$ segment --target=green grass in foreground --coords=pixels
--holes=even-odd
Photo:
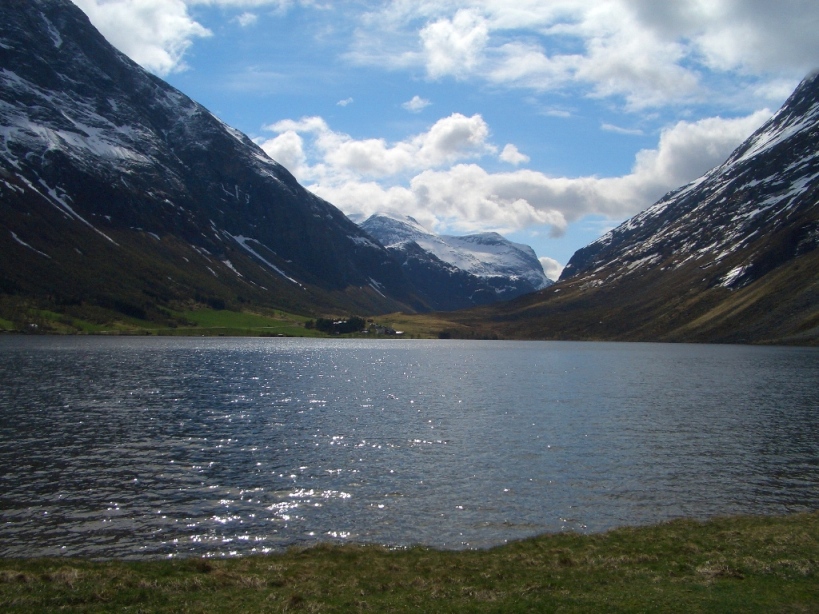
[[[284,554],[223,560],[186,559],[145,562],[94,562],[70,559],[34,559],[0,560],[0,610],[11,612],[69,611],[74,612],[345,612],[349,611],[504,612],[819,612],[819,512],[781,517],[745,517],[717,519],[704,523],[682,520],[651,527],[618,529],[602,535],[548,535],[484,551],[439,551],[422,548],[392,551],[376,546],[324,546],[291,550]]]

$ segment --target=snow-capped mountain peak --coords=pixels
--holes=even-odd
[[[385,214],[375,214],[362,223],[361,227],[401,260],[415,286],[419,288],[427,287],[427,295],[436,297],[432,302],[441,309],[451,309],[506,300],[547,287],[553,282],[546,277],[535,253],[529,246],[511,242],[497,233],[489,232],[463,236],[439,235],[428,230],[411,217]],[[443,282],[440,277],[458,278],[461,283]],[[447,287],[450,296],[445,296]]]

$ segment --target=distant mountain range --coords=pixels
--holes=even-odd
[[[547,287],[554,282],[547,278],[534,251],[528,246],[511,242],[496,233],[484,233],[462,236],[437,235],[427,230],[411,217],[400,217],[378,214],[367,219],[359,226],[386,248],[401,265],[405,274],[427,303],[437,310],[455,310],[507,300]]]
[[[738,342],[819,343],[819,119],[819,76],[813,75],[804,80],[779,111],[736,150],[726,162],[685,187],[672,192],[647,209],[573,255],[556,285],[499,307],[470,314],[464,321],[493,322],[495,329],[508,336],[551,338]]]

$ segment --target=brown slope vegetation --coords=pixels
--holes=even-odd
[[[692,342],[741,343],[776,343],[819,345],[819,252],[813,251],[789,261],[750,285],[737,289],[709,285],[709,280],[697,264],[693,263],[672,275],[658,268],[624,278],[618,284],[600,285],[596,278],[563,281],[543,291],[500,305],[449,314],[452,332],[467,330],[476,331],[473,336],[532,339]]]

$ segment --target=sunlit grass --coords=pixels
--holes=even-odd
[[[145,317],[135,317],[114,309],[85,304],[64,306],[34,306],[22,301],[8,301],[0,304],[0,331],[47,334],[109,334],[199,336],[250,336],[327,337],[329,334],[305,325],[311,320],[315,321],[320,317],[296,314],[277,309],[261,308],[244,311],[221,309],[191,303],[187,305],[144,307]],[[455,324],[443,314],[421,314],[413,316],[401,313],[368,317],[365,313],[360,315],[379,325],[403,332],[402,338],[439,338],[444,331],[454,331],[453,337],[481,338],[470,325]],[[333,319],[344,319],[356,314],[337,313],[320,316]],[[340,336],[345,337],[373,336],[356,332]],[[389,335],[377,335],[383,338],[397,338]]]
[[[819,512],[781,517],[749,517],[716,519],[705,523],[683,520],[651,527],[618,529],[601,535],[554,534],[521,541],[487,551],[442,551],[420,548],[393,551],[377,546],[349,545],[293,549],[284,554],[221,560],[188,559],[130,563],[60,559],[0,560],[0,610],[18,612],[68,611],[77,612],[281,612],[413,611],[440,612],[819,612]]]
[[[224,310],[200,309],[184,311],[182,315],[185,319],[195,323],[199,326],[209,328],[274,328],[292,324],[296,321],[304,322],[306,318],[283,313],[278,316],[266,316],[253,313],[228,311]]]
[[[178,311],[163,308],[158,319],[139,319],[111,311],[106,311],[93,308],[75,309],[80,313],[62,313],[45,309],[29,309],[22,312],[17,323],[6,319],[0,319],[0,330],[33,333],[68,334],[112,334],[210,336],[326,336],[322,333],[304,327],[307,317],[280,311],[270,310],[267,314],[203,308]]]
[[[191,325],[180,325],[171,329],[160,331],[164,334],[187,335],[265,336],[316,336],[322,334],[305,328],[306,317],[279,311],[268,315],[256,313],[208,309],[198,309],[175,313],[178,319]]]
[[[405,337],[422,338],[437,338],[448,333],[455,337],[470,337],[481,336],[481,332],[465,324],[456,323],[445,313],[413,314],[406,314],[401,312],[378,316],[375,319],[378,323],[403,332]]]
[[[105,326],[87,321],[83,319],[47,310],[35,310],[34,313],[48,323],[51,329],[60,333],[69,333],[76,332],[93,333],[100,332],[105,330]]]

